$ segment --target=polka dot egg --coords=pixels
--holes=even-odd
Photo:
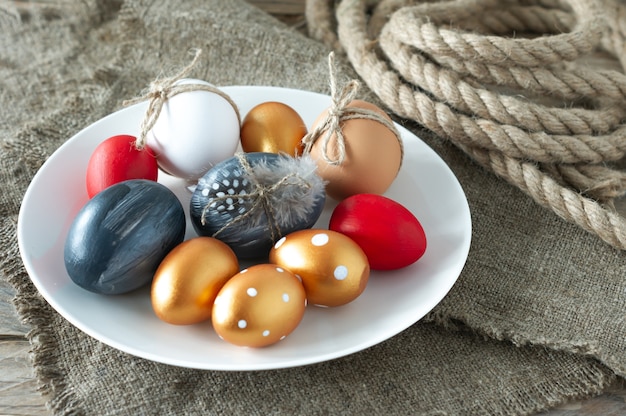
[[[235,345],[251,347],[264,347],[280,341],[290,334],[298,325],[303,317],[307,302],[305,292],[301,282],[293,273],[278,266],[269,264],[258,264],[245,269],[233,277],[222,287],[215,300],[212,312],[212,320],[213,326],[218,335],[224,340]]]
[[[270,251],[270,262],[289,270],[301,278],[309,303],[314,305],[331,307],[344,305],[356,299],[364,290],[369,279],[370,269],[367,257],[361,248],[350,238],[340,233],[331,230],[310,229],[298,231],[289,234],[278,241]]]

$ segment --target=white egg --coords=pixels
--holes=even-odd
[[[203,90],[198,90],[179,93],[166,100],[154,126],[147,134],[147,143],[157,156],[159,167],[168,174],[189,180],[196,180],[218,163],[234,155],[239,144],[240,124],[236,111],[228,100],[216,93]],[[212,85],[204,81],[192,79],[184,79],[175,84],[195,84]]]

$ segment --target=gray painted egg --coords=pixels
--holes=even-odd
[[[125,293],[136,289],[150,282],[161,260],[177,245],[183,241],[186,221],[182,205],[172,191],[157,182],[146,180],[129,180],[109,187],[97,194],[80,210],[69,229],[64,248],[64,260],[66,269],[71,279],[82,288],[95,293],[110,295]]]
[[[216,165],[199,180],[190,202],[190,215],[193,226],[199,235],[215,237],[228,244],[240,258],[259,258],[267,255],[273,243],[285,235],[297,230],[309,228],[313,226],[323,211],[326,195],[323,180],[317,175],[315,162],[307,157],[296,158],[282,154],[253,152],[239,154]]]

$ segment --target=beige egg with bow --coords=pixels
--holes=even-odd
[[[401,139],[390,117],[376,105],[362,100],[353,100],[346,106],[343,117],[339,124],[343,138],[343,147],[334,131],[328,138],[326,130],[310,147],[310,154],[317,164],[319,176],[327,182],[326,189],[327,194],[337,200],[342,200],[349,196],[361,193],[383,194],[389,188],[399,172],[403,156]],[[328,121],[329,110],[324,110],[312,124],[311,133]],[[381,117],[380,121],[361,114],[363,109]]]

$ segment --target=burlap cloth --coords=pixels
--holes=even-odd
[[[121,107],[122,100],[134,97],[156,76],[190,61],[189,48],[204,48],[205,54],[192,75],[219,85],[274,85],[328,93],[327,49],[241,1],[196,0],[106,1],[87,0],[80,2],[5,2],[0,8],[0,94],[2,151],[0,157],[0,212],[2,216],[2,275],[16,287],[16,305],[30,332],[35,367],[52,409],[58,415],[225,414],[529,414],[573,398],[597,393],[618,377],[626,377],[626,255],[535,204],[521,192],[478,167],[451,144],[407,122],[406,124],[446,160],[464,187],[472,211],[473,241],[466,267],[449,295],[425,319],[384,343],[340,359],[299,368],[257,372],[198,371],[164,365],[127,355],[92,339],[69,324],[41,298],[22,267],[15,235],[17,216],[24,191],[40,165],[62,142],[84,127]],[[349,66],[339,58],[339,77],[355,77]]]

